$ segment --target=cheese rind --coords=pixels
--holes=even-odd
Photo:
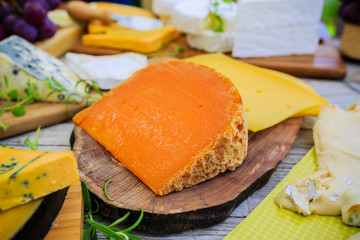
[[[28,202],[42,197],[56,191],[64,188],[75,182],[79,181],[79,176],[77,170],[77,163],[72,151],[56,152],[36,151],[5,148],[0,148],[0,209],[5,210]]]
[[[247,148],[247,129],[245,116],[241,98],[237,90],[231,82],[224,76],[207,67],[181,61],[170,61],[151,64],[137,72],[89,108],[79,113],[72,119],[108,150],[133,173],[158,195],[163,195],[189,187],[213,177],[227,169],[233,170],[236,166],[240,165],[245,157]]]
[[[323,8],[324,0],[242,0],[238,2],[236,21],[236,31],[251,30],[259,28],[265,30],[268,28],[275,28],[287,26],[294,26],[314,24],[318,24],[320,20]],[[262,37],[266,36],[265,32],[262,36]]]
[[[71,92],[63,91],[48,96],[52,91],[45,82],[48,77],[50,80],[53,78],[62,84],[67,89],[70,91],[78,90],[81,94],[85,92],[85,84],[81,83],[76,87],[77,82],[80,80],[66,65],[56,58],[43,51],[20,37],[14,35],[0,42],[0,61],[3,65],[0,69],[0,93],[3,94],[12,89],[16,89],[18,92],[20,100],[26,98],[26,90],[28,81],[35,84],[37,88],[36,91],[37,95],[36,100],[59,102],[65,102],[67,97],[70,95],[69,102],[80,102],[83,97],[77,94],[71,94]],[[56,84],[52,84],[54,88],[60,89]],[[7,78],[7,83],[6,85],[5,78]]]
[[[318,46],[320,36],[318,24],[307,24],[309,25],[290,26],[271,28],[257,28],[246,30],[239,30],[234,33],[234,43],[232,51],[232,56],[241,58],[254,57],[280,56],[284,55],[288,55],[311,54],[315,52]]]

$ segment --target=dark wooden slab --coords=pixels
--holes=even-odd
[[[78,161],[80,176],[85,182],[90,190],[99,200],[102,214],[115,220],[130,210],[134,212],[130,215],[129,224],[133,223],[138,216],[140,208],[144,209],[144,218],[140,225],[137,229],[151,233],[168,233],[179,232],[192,228],[198,228],[210,226],[223,221],[239,204],[256,190],[265,184],[279,163],[284,159],[297,135],[303,118],[292,118],[263,131],[249,134],[249,147],[248,154],[242,165],[232,172],[228,171],[210,180],[190,188],[161,197],[157,196],[144,184],[80,127],[76,124],[71,141],[73,151]],[[114,180],[107,186],[108,194],[114,201],[108,200],[105,196],[103,190],[105,183],[110,179]]]
[[[326,79],[335,79],[340,80],[344,78],[346,74],[346,69],[338,49],[332,43],[329,39],[323,39],[320,43],[318,48],[314,54],[271,57],[257,58],[243,58],[239,60],[258,66],[280,71],[299,77]],[[84,46],[81,42],[77,42],[70,50],[72,52],[94,55],[106,55],[117,54],[125,52],[121,50],[102,48]],[[191,57],[196,55],[205,54],[206,52],[196,50],[189,47],[186,42],[185,36],[182,36],[173,43],[183,48],[185,52],[179,53],[176,57],[181,59]],[[160,51],[153,53],[154,56],[167,55],[174,49],[171,44]]]

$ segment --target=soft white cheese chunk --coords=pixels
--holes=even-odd
[[[238,5],[236,18],[237,30],[241,30],[261,28],[269,28],[299,25],[318,24],[320,20],[323,8],[324,0],[239,0]]]
[[[313,213],[324,215],[342,215],[342,221],[349,225],[360,226],[360,137],[360,103],[353,109],[346,111],[335,105],[327,105],[322,107],[317,121],[314,126],[314,139],[317,165],[319,170],[305,178],[296,181],[279,193],[274,201],[281,207],[307,215]],[[304,185],[309,179],[314,180],[315,188]],[[306,194],[305,188],[310,190],[318,196],[314,198],[312,194]],[[293,190],[288,192],[289,187]]]
[[[126,53],[108,56],[92,56],[83,54],[67,53],[64,58],[64,60],[69,67],[79,76],[83,79],[89,79],[97,81],[98,85],[101,89],[111,89],[115,87],[129,77],[136,71],[147,66],[147,58],[145,55],[134,53]]]
[[[199,34],[204,30],[206,30],[206,25],[205,20],[209,13],[212,6],[211,1],[207,0],[183,0],[177,2],[173,10],[171,23],[175,26],[178,30],[186,33]],[[236,9],[237,5],[233,2],[229,3],[226,3],[222,1],[219,1],[219,9],[218,13],[224,21],[224,32],[234,32],[235,28],[234,20],[236,15]]]
[[[292,26],[273,28],[260,28],[240,31],[236,31],[234,35],[234,42],[232,56],[243,58],[250,57],[260,57],[275,56],[288,55],[307,54],[311,54],[315,52],[318,46],[319,38],[319,24],[309,24],[307,25]]]
[[[156,15],[160,16],[161,20],[162,20],[166,23],[171,23],[171,17],[175,4],[179,1],[177,0],[153,0],[152,3],[152,10]]]
[[[206,30],[208,31],[204,31],[200,34],[187,34],[186,39],[189,46],[196,49],[201,50],[208,52],[231,52],[233,45],[233,34],[231,33],[217,33],[210,30]]]

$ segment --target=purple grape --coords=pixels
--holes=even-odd
[[[38,28],[39,34],[39,38],[40,40],[45,39],[52,37],[55,33],[57,28],[56,27],[56,26],[50,19],[46,17],[43,24]]]
[[[6,29],[9,33],[13,31],[14,27],[14,26],[16,22],[19,18],[17,14],[9,14],[7,15],[2,20],[2,24]]]
[[[31,42],[35,41],[37,37],[38,33],[38,30],[32,25],[31,25],[23,19],[21,18],[17,20],[17,21],[14,25],[13,33]]]
[[[46,0],[49,6],[50,6],[50,10],[52,10],[58,7],[59,6],[61,1],[59,0]]]
[[[0,19],[10,13],[16,12],[15,11],[15,10],[14,6],[10,5],[9,3],[4,0],[1,0],[0,3]]]
[[[27,22],[28,22],[35,25],[41,25],[44,21],[47,14],[47,12],[44,8],[39,2],[33,1],[29,1],[24,4],[23,11],[23,15]]]
[[[6,30],[3,26],[0,25],[0,41],[4,39],[8,36]]]
[[[17,2],[20,6],[21,7],[25,4],[26,0],[16,0]]]
[[[27,0],[27,2],[36,2],[40,4],[46,11],[47,13],[50,9],[50,6],[47,1],[48,0]]]

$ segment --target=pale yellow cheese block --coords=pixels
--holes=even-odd
[[[55,57],[59,57],[68,52],[75,43],[79,41],[82,35],[85,31],[85,25],[81,24],[73,24],[73,25],[58,29],[55,35],[51,38],[35,43],[35,45],[46,52]]]
[[[286,74],[258,67],[233,59],[222,54],[206,54],[184,59],[187,61],[205,65],[213,68],[225,75],[232,81],[238,89],[243,99],[249,130],[256,132],[272,126],[292,116],[316,116],[319,112],[321,106],[328,103],[328,101],[315,93],[311,87],[301,80]]]

